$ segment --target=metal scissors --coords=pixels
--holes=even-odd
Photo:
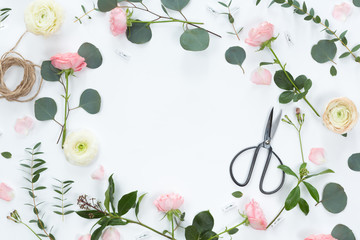
[[[286,173],[282,172],[282,177],[280,185],[276,189],[271,191],[267,191],[263,189],[263,184],[266,173],[273,154],[282,166],[283,165],[282,161],[278,156],[273,150],[271,146],[271,141],[276,131],[278,126],[281,119],[281,111],[275,120],[273,125],[273,115],[274,109],[273,107],[268,118],[264,137],[264,141],[257,146],[255,146],[244,149],[237,154],[235,156],[232,160],[230,166],[230,175],[235,184],[242,187],[246,186],[249,182],[251,178],[254,168],[260,149],[264,148],[268,150],[268,153],[264,168],[261,177],[259,187],[260,191],[264,194],[268,194],[269,195],[275,193],[280,190],[284,183],[285,179],[285,174]],[[247,151],[255,149],[250,168],[248,174],[247,178],[243,184],[237,181],[233,173],[233,166],[236,161],[239,157],[239,156]]]

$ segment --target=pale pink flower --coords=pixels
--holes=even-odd
[[[13,189],[4,183],[0,183],[0,199],[4,200],[9,202],[10,201],[14,198],[14,194]]]
[[[77,239],[80,240],[91,240],[91,234],[87,234],[85,235],[81,236]]]
[[[178,194],[172,193],[170,194],[166,194],[162,195],[155,200],[154,203],[158,210],[165,213],[170,211],[173,210],[179,209],[184,202],[184,198]]]
[[[251,46],[258,47],[260,46],[265,42],[269,40],[273,37],[274,28],[273,24],[266,22],[262,22],[258,27],[251,29],[248,35],[248,37],[245,41],[245,43],[249,44]]]
[[[66,53],[62,54],[57,54],[50,58],[51,62],[51,63],[54,67],[58,69],[63,70],[73,69],[74,73],[75,72],[82,70],[84,67],[88,66],[87,65],[84,58],[82,57],[77,53]]]
[[[33,118],[26,116],[22,118],[19,118],[16,120],[15,129],[16,132],[23,135],[28,135],[30,129],[31,130],[33,128],[34,124]]]
[[[120,234],[116,228],[110,227],[106,229],[102,235],[102,240],[119,240],[120,238]]]
[[[265,68],[259,67],[258,68],[254,70],[251,76],[251,82],[258,85],[269,85],[271,84],[272,76],[271,72]]]
[[[102,165],[92,173],[91,178],[95,180],[100,180],[104,179],[105,175],[105,171],[103,166]]]
[[[127,17],[126,13],[123,9],[119,8],[114,8],[110,13],[110,29],[113,35],[116,36],[125,33],[127,29]]]
[[[317,165],[321,165],[321,164],[325,163],[326,159],[325,158],[324,148],[313,148],[310,150],[309,159],[312,163],[313,163]]]
[[[304,239],[305,240],[338,240],[334,238],[329,234],[320,234],[318,235],[312,235]]]
[[[332,15],[335,19],[341,21],[345,21],[350,14],[351,14],[352,10],[352,8],[350,4],[345,2],[341,3],[343,4],[335,5],[333,10]]]
[[[257,202],[253,200],[251,200],[251,202],[246,205],[245,208],[245,213],[247,216],[251,227],[257,230],[266,230],[267,225],[267,221],[264,215],[262,210]]]

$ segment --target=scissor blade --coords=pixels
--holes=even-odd
[[[277,116],[275,120],[272,125],[272,129],[270,137],[271,137],[271,139],[273,138],[276,132],[278,127],[281,120],[282,114],[282,110],[280,110],[280,112]]]
[[[264,140],[265,141],[263,142],[268,141],[271,139],[271,131],[272,127],[273,113],[274,109],[273,107],[269,115],[265,131]]]

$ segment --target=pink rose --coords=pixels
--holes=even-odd
[[[154,203],[158,210],[162,212],[168,212],[172,210],[175,210],[180,208],[184,201],[183,197],[178,194],[172,193],[170,194],[166,194],[162,195],[155,200]]]
[[[87,235],[80,236],[78,240],[91,240],[91,234],[85,234]]]
[[[1,183],[0,186],[0,199],[4,200],[9,202],[10,201],[14,198],[14,194],[13,189],[8,186],[4,183]]]
[[[322,148],[312,148],[309,155],[309,160],[315,164],[317,165],[321,165],[321,164],[325,163],[326,159],[325,158],[324,149]]]
[[[120,234],[116,228],[110,227],[106,229],[102,235],[102,240],[119,240],[120,238]]]
[[[335,5],[333,10],[332,15],[335,19],[341,21],[345,21],[347,18],[351,13],[352,9],[351,5],[345,2],[341,3],[343,4]]]
[[[267,222],[262,210],[257,202],[253,200],[251,200],[251,202],[246,205],[245,208],[245,213],[247,216],[251,227],[257,230],[266,230],[267,226]]]
[[[73,69],[74,73],[75,72],[82,70],[84,67],[88,66],[87,65],[84,58],[82,57],[77,53],[67,53],[63,54],[57,54],[50,58],[51,62],[51,63],[54,67],[58,69],[63,70]]]
[[[101,166],[99,166],[99,168],[94,171],[91,176],[92,178],[92,179],[96,180],[100,180],[104,179],[105,173],[104,168],[101,164]]]
[[[265,69],[261,67],[260,67],[256,69],[255,69],[252,74],[251,76],[251,80],[254,84],[261,85],[271,85],[272,75],[269,70]]]
[[[329,234],[325,235],[327,234],[322,234],[318,235],[312,235],[304,239],[305,240],[338,240],[334,238]]]
[[[258,47],[262,45],[265,42],[269,40],[273,37],[274,27],[271,23],[265,22],[263,22],[257,27],[250,30],[248,37],[245,41],[245,42],[251,46]]]
[[[16,122],[15,127],[15,131],[20,134],[25,135],[27,135],[30,129],[31,130],[33,128],[34,122],[32,118],[27,116],[26,117],[17,119]]]
[[[127,29],[127,16],[124,10],[120,8],[114,8],[110,13],[110,29],[113,35],[116,36],[125,33]]]

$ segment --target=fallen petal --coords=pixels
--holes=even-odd
[[[13,189],[4,183],[0,183],[0,199],[4,200],[9,202],[10,201],[14,198],[14,194]]]

